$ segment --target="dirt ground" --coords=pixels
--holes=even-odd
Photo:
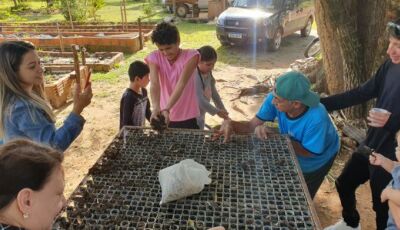
[[[313,37],[303,38],[296,34],[285,39],[281,49],[277,52],[271,53],[260,53],[254,56],[245,48],[233,48],[228,52],[241,57],[240,65],[233,65],[229,63],[219,62],[213,73],[217,81],[217,87],[232,119],[239,120],[247,120],[252,118],[257,111],[263,99],[264,94],[243,97],[237,98],[239,89],[252,86],[284,71],[297,59],[302,58],[303,50],[307,43],[311,41]],[[110,142],[118,132],[119,120],[119,101],[122,93],[127,85],[128,79],[126,75],[122,75],[115,84],[96,81],[92,84],[94,95],[91,105],[83,111],[83,116],[87,119],[83,132],[66,152],[64,165],[66,174],[66,196],[70,195],[85,175],[87,171],[96,161]],[[315,206],[322,226],[326,226],[336,222],[340,218],[341,208],[340,202],[332,181],[326,178],[314,200]],[[363,185],[357,192],[358,206],[361,216],[363,229],[375,229],[374,216],[371,206],[370,190],[368,185]],[[348,155],[342,153],[337,159],[333,168],[330,173],[334,179],[339,175]],[[60,123],[72,108],[71,104],[57,111],[58,123]],[[219,124],[221,120],[215,117],[207,117],[206,122],[210,125]]]

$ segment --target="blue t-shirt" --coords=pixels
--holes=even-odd
[[[286,113],[280,111],[272,104],[273,96],[270,92],[266,97],[264,102],[257,114],[257,118],[263,121],[273,121],[277,118],[281,135],[282,134],[287,134],[294,140],[299,142],[307,150],[312,153],[313,156],[309,157],[305,157],[297,155],[298,160],[301,168],[304,173],[308,173],[313,172],[325,165],[330,160],[335,156],[339,149],[339,138],[335,128],[326,110],[322,104],[308,109],[304,114],[296,118],[289,118]]]

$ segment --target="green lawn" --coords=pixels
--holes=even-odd
[[[21,14],[9,14],[8,12],[10,8],[14,6],[12,0],[0,0],[0,14],[4,16],[0,16],[0,22],[14,22],[18,21],[25,22],[46,22],[63,21],[64,19],[62,15],[58,13],[50,14],[46,13],[46,2],[42,0],[41,1],[37,0],[30,0],[25,2],[31,10]]]
[[[64,17],[57,11],[50,14],[46,12],[46,5],[45,1],[41,0],[29,0],[25,2],[29,6],[30,10],[16,14],[8,15],[7,11],[14,5],[12,0],[0,0],[0,22],[14,22],[18,21],[25,22],[46,22],[65,21]],[[117,22],[121,21],[120,0],[105,0],[106,6],[101,9],[97,12],[98,20],[108,22]],[[128,0],[126,2],[127,18],[128,22],[136,22],[139,17],[144,17],[146,16],[143,10],[143,7],[150,4],[149,1],[143,0],[136,1]],[[167,13],[162,12],[150,18],[150,20],[159,20],[164,17]],[[162,7],[152,5],[151,8],[154,13],[162,11]],[[89,18],[88,20],[94,20]]]
[[[106,21],[117,22],[121,21],[120,2],[122,0],[105,0],[106,6],[99,10],[97,14],[100,18],[101,21]],[[146,16],[143,10],[143,7],[149,4],[148,1],[138,1],[126,0],[127,20],[129,22],[135,22],[140,17],[144,17]],[[151,18],[151,20],[160,20],[167,13],[160,13]],[[152,6],[152,11],[154,12],[158,11],[162,11],[162,8],[158,6],[156,7]]]

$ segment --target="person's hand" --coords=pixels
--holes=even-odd
[[[170,120],[169,116],[170,114],[169,110],[163,110],[162,109],[161,114],[165,119],[165,123],[168,127]]]
[[[269,128],[263,125],[260,125],[255,128],[255,134],[257,138],[262,139],[266,139],[268,138],[268,134],[271,133],[268,129]]]
[[[159,120],[158,117],[158,116],[160,113],[160,109],[155,107],[152,109],[151,117],[150,115],[150,121],[154,119],[155,120]]]
[[[400,143],[398,143],[398,145],[395,149],[395,153],[397,161],[400,161]]]
[[[224,110],[220,110],[217,114],[218,116],[224,119],[228,119],[229,117],[228,116],[228,112]]]
[[[391,163],[391,160],[390,160],[382,155],[378,153],[374,152],[369,156],[369,158],[370,164],[373,165],[378,166],[382,166],[386,164],[387,165]]]
[[[225,119],[227,120],[224,120],[219,130],[214,132],[212,140],[216,140],[217,139],[221,136],[224,136],[224,141],[222,142],[226,143],[230,141],[230,138],[231,136],[234,132],[232,125],[232,121],[229,119]]]
[[[73,107],[73,112],[79,115],[83,110],[86,107],[91,103],[92,96],[93,96],[92,92],[91,83],[89,83],[85,89],[81,93],[81,87],[80,83],[76,82],[73,97],[74,104]]]
[[[391,188],[389,187],[387,187],[382,191],[381,196],[381,201],[382,203],[386,202],[389,198],[389,193],[391,192]]]
[[[400,146],[400,132],[399,134],[400,130],[399,129],[398,134],[397,136],[396,134],[396,141],[398,146]]]
[[[383,109],[375,108],[374,108],[370,110],[367,119],[369,121],[368,125],[374,127],[384,127],[389,119],[391,114],[390,112]]]

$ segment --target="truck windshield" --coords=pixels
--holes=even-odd
[[[284,2],[284,0],[234,0],[233,5],[233,7],[250,8],[261,8],[271,10],[276,10],[280,9]]]

